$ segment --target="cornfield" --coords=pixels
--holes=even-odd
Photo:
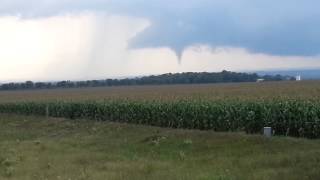
[[[11,113],[29,115],[36,115],[56,117],[61,117],[73,119],[89,119],[101,121],[108,121],[149,125],[162,127],[192,129],[209,130],[228,132],[229,131],[244,131],[248,133],[260,133],[264,126],[268,126],[273,128],[275,135],[312,138],[320,138],[320,102],[311,100],[282,99],[274,100],[201,100],[184,100],[168,101],[146,100],[119,100],[91,101],[80,101],[76,102],[68,101],[42,102],[10,102],[0,104],[0,113]]]

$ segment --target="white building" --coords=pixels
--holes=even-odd
[[[301,75],[297,75],[296,77],[296,81],[301,81]]]
[[[264,82],[266,80],[264,79],[257,79],[257,82],[261,83],[259,82]]]

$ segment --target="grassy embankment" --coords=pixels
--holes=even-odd
[[[320,140],[313,140],[279,137],[268,139],[261,136],[246,135],[242,133],[217,133],[209,131],[161,129],[163,128],[81,120],[72,120],[10,115],[0,114],[0,179],[7,180],[14,180],[61,179],[65,180],[72,179],[94,180],[117,179],[188,179],[192,180],[197,179],[296,179],[320,179]]]

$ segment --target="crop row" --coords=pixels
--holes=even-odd
[[[293,100],[248,101],[177,101],[171,102],[149,101],[142,101],[116,100],[118,101],[90,102],[30,102],[8,103],[0,104],[0,113],[9,113],[29,115],[39,115],[55,117],[61,117],[73,119],[89,119],[103,121],[108,121],[141,124],[164,127],[177,128],[224,131],[245,131],[248,133],[260,133],[264,126],[269,126],[273,128],[275,135],[282,135],[298,137],[316,138],[320,138],[320,102],[313,101]]]

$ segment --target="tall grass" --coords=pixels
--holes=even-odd
[[[30,115],[40,115],[45,116],[71,118],[69,119],[82,118],[103,121],[109,121],[150,125],[164,127],[208,130],[223,131],[245,131],[248,133],[260,133],[263,127],[268,126],[273,127],[275,135],[282,135],[298,137],[316,138],[320,138],[320,102],[305,100],[283,100],[237,101],[233,100],[215,101],[203,101],[205,100],[185,101],[181,100],[168,102],[160,101],[144,101],[122,100],[109,101],[61,102],[26,102],[8,103],[0,104],[0,113],[10,113]]]

